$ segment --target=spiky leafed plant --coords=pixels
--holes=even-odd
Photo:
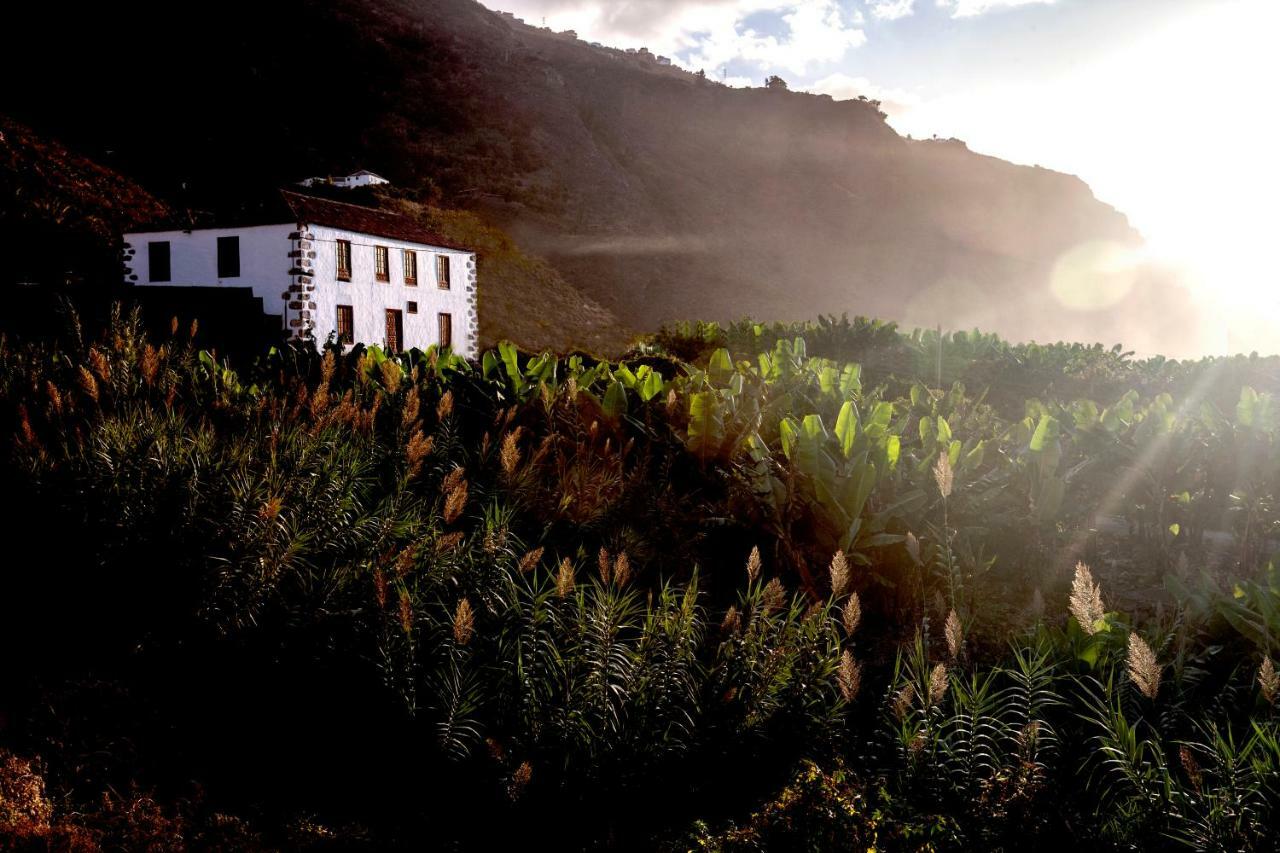
[[[1239,736],[1229,725],[1205,724],[1198,727],[1197,738],[1183,743],[1180,752],[1183,774],[1177,781],[1178,793],[1175,807],[1170,811],[1167,835],[1194,850],[1263,850],[1280,841],[1280,829],[1273,823],[1280,812],[1280,728],[1272,721],[1254,722]]]
[[[1125,712],[1122,694],[1111,677],[1104,681],[1089,677],[1078,682],[1079,716],[1092,733],[1093,753],[1088,764],[1090,786],[1097,796],[1095,808],[1099,821],[1110,833],[1133,837],[1162,832],[1168,813],[1178,795],[1158,734],[1141,718],[1133,719]]]

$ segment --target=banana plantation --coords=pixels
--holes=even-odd
[[[620,361],[526,353],[505,342],[472,363],[446,352],[278,349],[239,365],[194,348],[188,328],[151,340],[126,312],[99,335],[76,327],[57,344],[0,343],[6,567],[0,578],[0,630],[9,656],[0,702],[0,838],[12,849],[485,849],[530,842],[567,850],[1275,850],[1280,842],[1280,504],[1280,359],[1140,360],[1116,347],[1014,344],[976,332],[910,332],[858,317],[799,324],[680,324],[642,341]]]

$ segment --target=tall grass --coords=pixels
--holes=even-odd
[[[9,429],[4,530],[12,551],[0,601],[5,647],[25,651],[13,662],[0,796],[0,831],[40,842],[79,828],[136,847],[111,810],[90,810],[103,791],[137,790],[156,831],[193,839],[229,810],[255,815],[262,844],[294,844],[301,815],[318,815],[351,847],[437,842],[477,848],[538,837],[578,846],[759,849],[841,837],[912,850],[924,845],[984,849],[1075,836],[1095,846],[1270,850],[1280,795],[1274,636],[1280,627],[1280,580],[1269,561],[1274,523],[1268,501],[1251,500],[1230,553],[1200,574],[1189,563],[1210,557],[1189,534],[1236,517],[1214,467],[1228,456],[1261,494],[1275,494],[1277,421],[1268,397],[1244,392],[1233,416],[1126,395],[1110,406],[1055,399],[1028,402],[1025,416],[1007,420],[963,389],[866,387],[859,369],[804,353],[804,341],[785,341],[752,363],[718,354],[662,374],[652,363],[591,364],[499,349],[473,365],[446,353],[276,351],[240,371],[193,347],[187,330],[147,341],[134,318],[120,317],[105,337],[58,349],[0,344],[0,417]],[[1169,587],[1154,610],[1121,580],[1154,564]],[[1101,509],[1133,519],[1132,533],[1089,544],[1089,526]],[[1132,475],[1161,468],[1172,453],[1184,454],[1154,494]],[[209,807],[173,793],[191,777],[208,780]]]

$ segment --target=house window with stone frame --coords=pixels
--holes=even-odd
[[[375,277],[377,281],[384,282],[389,282],[389,251],[387,246],[375,246]]]

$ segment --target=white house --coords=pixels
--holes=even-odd
[[[385,185],[390,184],[389,180],[368,170],[360,170],[351,174],[343,176],[317,176],[307,178],[299,182],[301,186],[308,187],[319,185],[330,185],[335,187],[347,189],[370,186]]]
[[[264,208],[229,217],[205,227],[161,228],[124,234],[125,280],[143,286],[246,288],[262,300],[267,315],[280,315],[282,326],[291,338],[324,343],[331,337],[345,344],[375,344],[395,350],[442,345],[471,358],[477,353],[476,254],[447,241],[405,217],[385,211],[281,190]]]

